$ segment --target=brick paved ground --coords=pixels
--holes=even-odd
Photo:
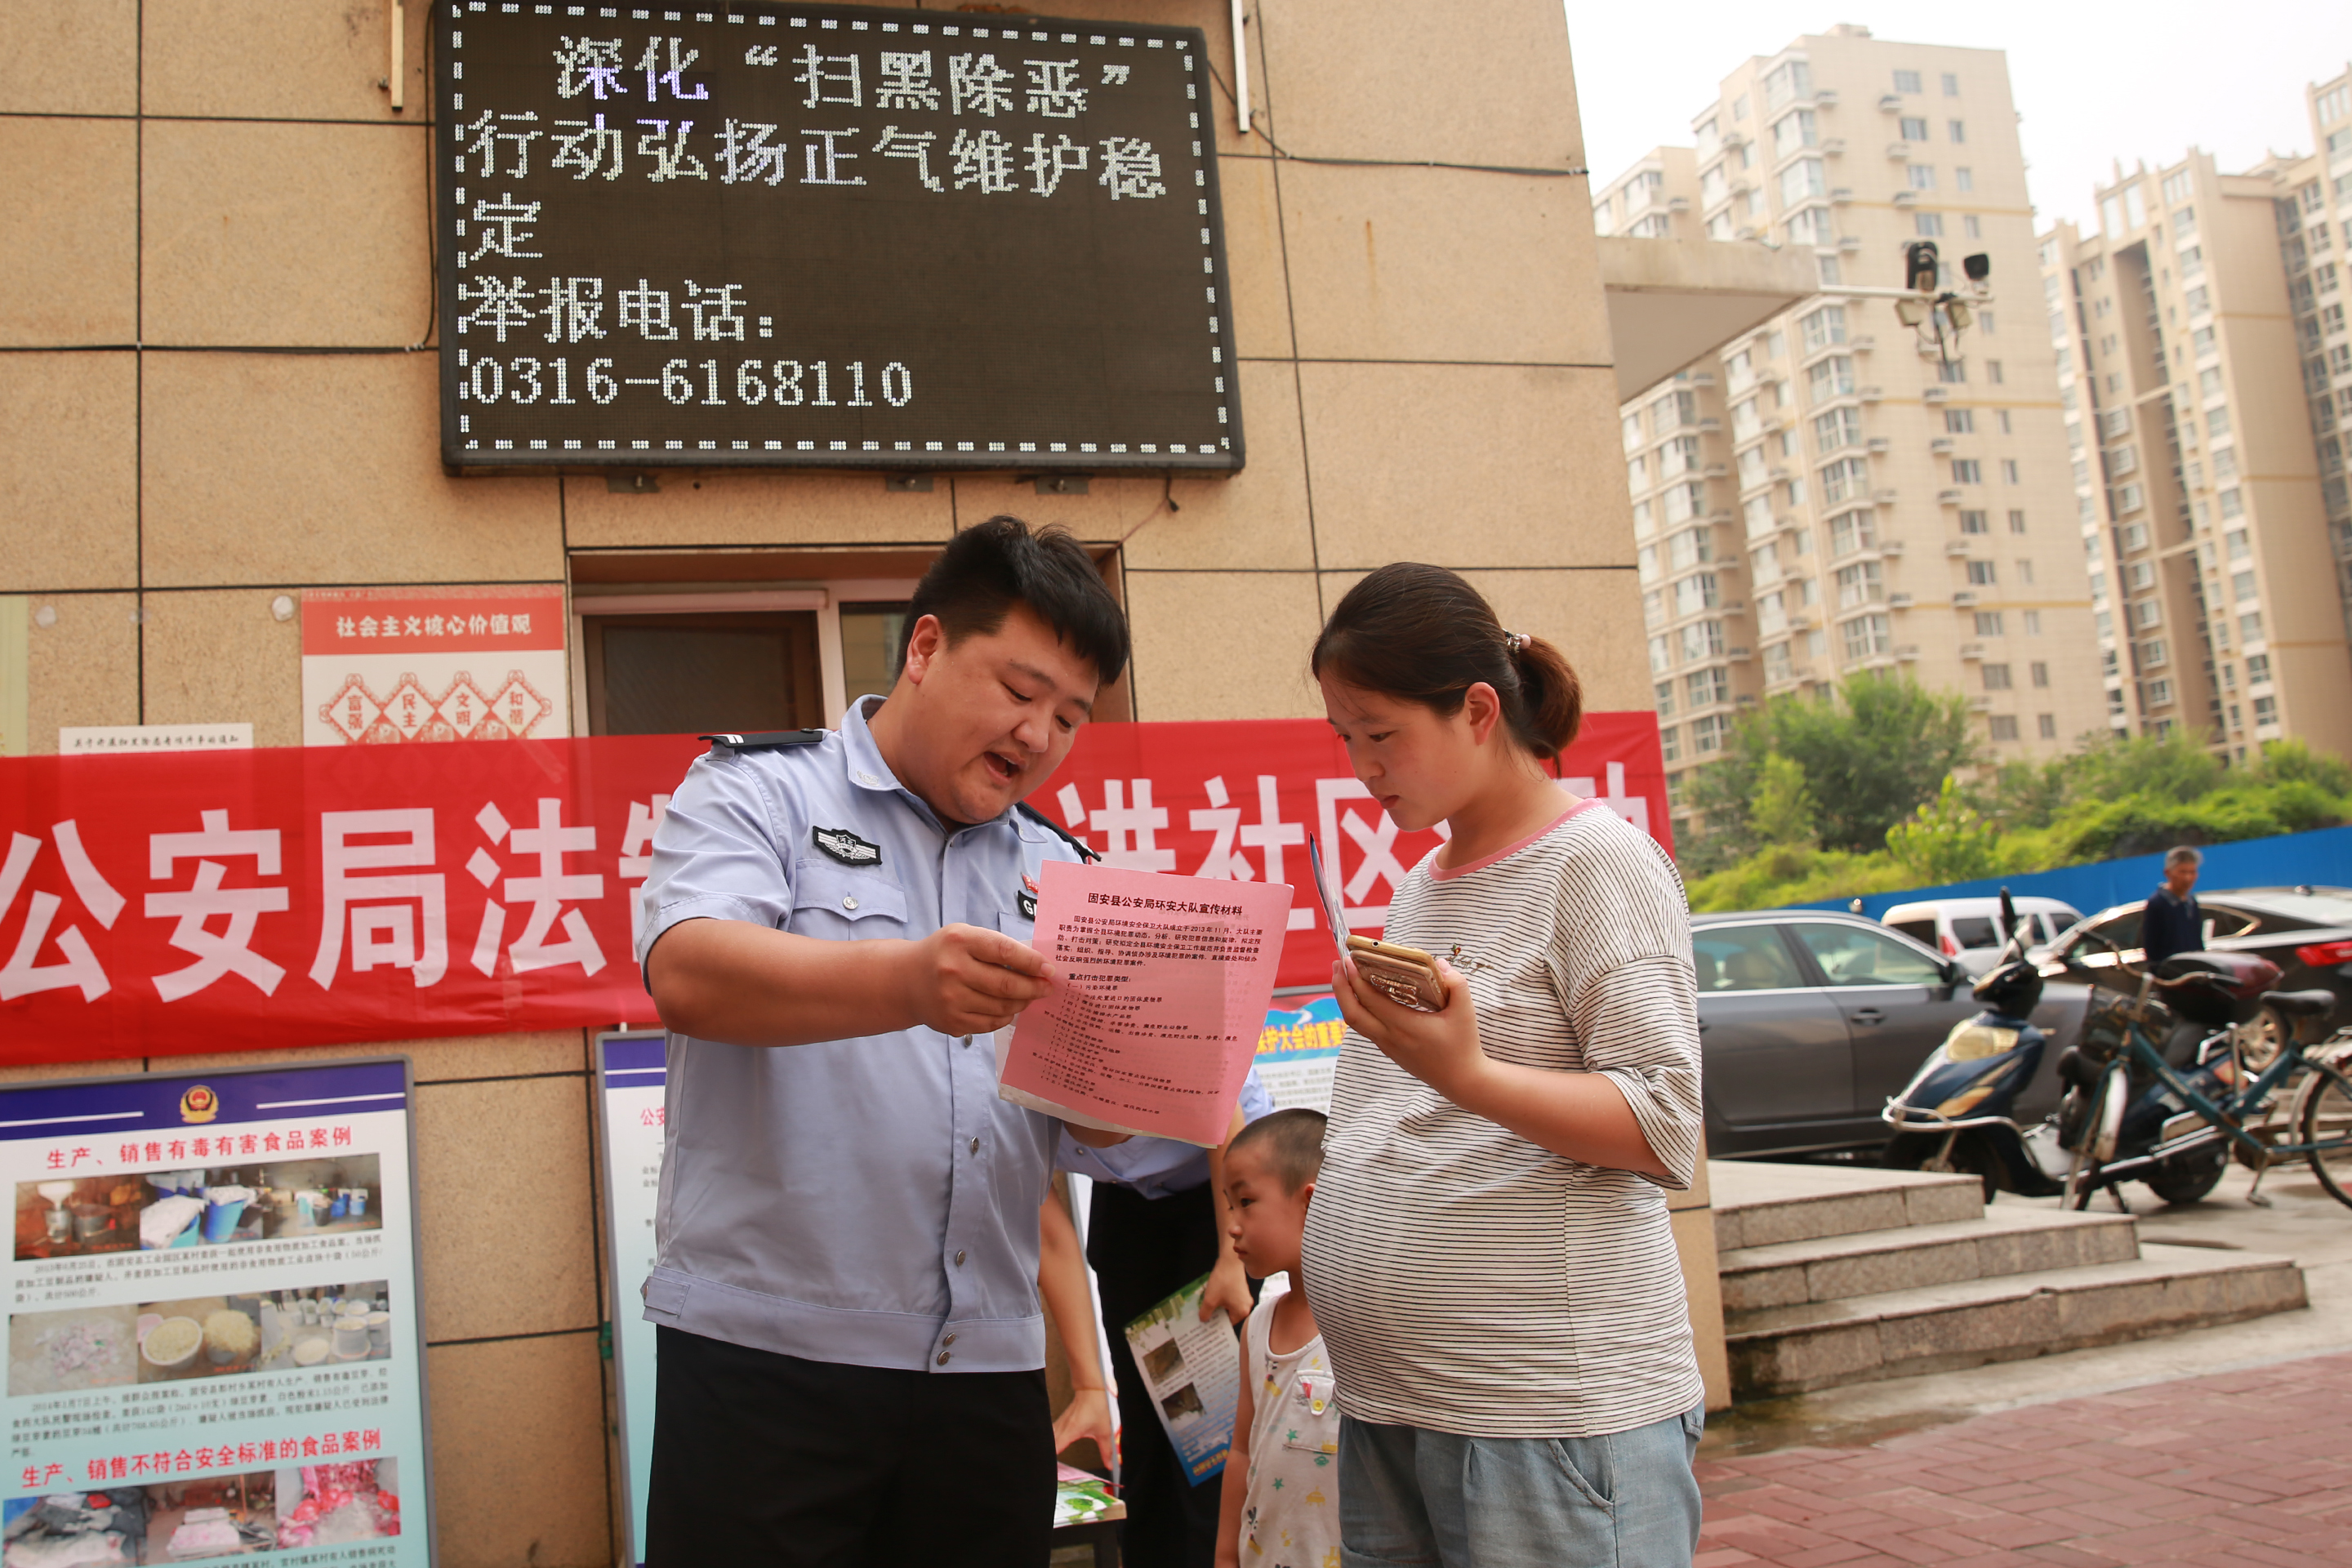
[[[1884,1439],[1861,1449],[1798,1448],[1699,1462],[1707,1517],[1695,1568],[2115,1568],[2116,1564],[2179,1564],[2180,1568],[2346,1568],[2352,1563],[2352,1356],[2330,1356],[2024,1408]]]

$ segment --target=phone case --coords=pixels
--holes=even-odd
[[[1398,1005],[1424,1013],[1442,1012],[1444,995],[1433,968],[1391,957],[1379,952],[1357,949],[1351,953],[1357,967],[1367,982]]]

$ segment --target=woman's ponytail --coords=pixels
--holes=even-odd
[[[1580,730],[1582,697],[1579,677],[1555,645],[1539,636],[1514,637],[1513,658],[1520,679],[1521,700],[1512,716],[1513,729],[1526,747],[1539,757],[1557,757],[1568,749]]]

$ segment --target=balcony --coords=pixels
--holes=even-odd
[[[1898,191],[1894,195],[1893,201],[1895,205],[1900,208],[1915,207],[1918,200],[1918,192],[1906,188]]]
[[[1836,108],[1840,101],[1839,94],[1834,89],[1822,88],[1814,92],[1812,100],[1818,108]]]
[[[1962,590],[1953,594],[1951,602],[1955,608],[1971,608],[1978,603],[1979,595],[1971,590]]]
[[[1904,106],[1903,95],[1893,92],[1881,94],[1877,101],[1877,106],[1883,113],[1899,114]]]
[[[1930,439],[1929,447],[1932,454],[1942,455],[1948,454],[1955,450],[1955,443],[1950,437],[1940,437]]]
[[[1956,506],[1964,499],[1963,491],[1958,489],[1945,489],[1937,492],[1937,500],[1940,505]]]
[[[1922,393],[1923,402],[1932,405],[1938,405],[1946,403],[1951,395],[1948,386],[1937,384],[1926,387]]]

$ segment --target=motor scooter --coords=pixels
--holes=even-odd
[[[2012,1117],[2017,1096],[2032,1081],[2050,1041],[2031,1018],[2042,995],[2042,965],[2025,956],[2029,928],[2017,917],[2010,893],[2002,889],[2000,917],[2006,939],[1992,966],[1971,988],[1983,1009],[1957,1025],[1881,1114],[1894,1131],[1881,1159],[1886,1168],[1972,1173],[1979,1178],[1989,1203],[2000,1190],[2040,1198],[2062,1193],[2074,1156],[2061,1144],[2055,1119],[2024,1127]]]

